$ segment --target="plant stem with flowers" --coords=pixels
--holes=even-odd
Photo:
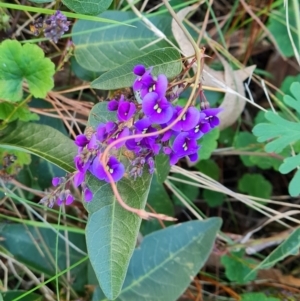
[[[116,113],[117,122],[109,121],[100,124],[88,134],[77,135],[75,143],[78,147],[78,153],[74,160],[77,172],[67,179],[53,179],[53,186],[60,186],[49,196],[44,197],[41,202],[53,205],[56,198],[58,204],[70,204],[74,199],[69,190],[69,181],[72,180],[75,186],[82,186],[85,201],[90,202],[94,196],[85,181],[86,173],[90,173],[99,180],[110,183],[114,195],[121,206],[128,211],[136,214],[145,220],[153,217],[163,220],[174,220],[174,218],[159,214],[147,212],[143,209],[134,208],[125,203],[117,188],[116,184],[124,175],[126,170],[124,164],[118,160],[115,154],[120,148],[124,148],[133,153],[135,158],[131,162],[131,169],[128,175],[135,180],[145,172],[146,167],[151,175],[155,170],[155,157],[162,153],[169,157],[170,165],[174,165],[182,158],[187,157],[192,161],[198,160],[198,152],[200,147],[197,142],[201,137],[220,124],[217,115],[221,112],[220,108],[208,108],[204,103],[204,109],[200,110],[195,107],[195,97],[198,86],[194,85],[185,107],[176,105],[176,101],[183,90],[182,87],[186,88],[190,84],[169,85],[167,78],[163,73],[154,78],[151,67],[147,69],[142,65],[137,65],[132,69],[136,77],[132,87],[133,94],[128,96],[122,95],[118,98],[110,100],[107,107],[109,111]],[[190,36],[196,55],[197,71],[194,79],[196,83],[200,82],[203,61],[205,56],[204,49],[199,49]]]

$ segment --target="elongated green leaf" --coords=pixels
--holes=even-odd
[[[166,190],[162,184],[157,180],[157,176],[158,175],[154,174],[151,184],[147,202],[148,205],[157,212],[169,216],[174,216],[174,207]],[[153,232],[162,228],[161,223],[156,219],[149,220],[143,220],[140,231],[144,235],[149,234]],[[173,224],[173,222],[164,222],[165,227]],[[150,212],[149,208],[146,209]]]
[[[112,0],[88,0],[90,1],[82,0],[63,0],[63,3],[70,9],[78,13],[89,15],[97,15],[103,12],[107,9],[108,9],[110,5],[112,2]]]
[[[132,22],[130,21],[136,17],[134,13],[117,11],[107,11],[99,16],[122,22],[127,22],[135,27],[131,27],[122,25],[105,26],[105,24],[100,22],[86,21],[78,20],[74,26],[72,32],[74,34],[84,31],[86,33],[73,36],[73,41],[75,45],[75,56],[78,63],[84,68],[92,71],[101,72],[107,71],[117,67],[132,59],[157,49],[169,46],[167,42],[161,41],[147,47],[148,44],[158,39],[156,35],[144,25],[143,21]],[[151,17],[150,21],[169,37],[172,37],[171,28],[171,18],[159,16]]]
[[[164,154],[160,154],[155,157],[155,162],[157,179],[159,183],[163,183],[166,179],[170,171],[170,160],[168,156]]]
[[[126,274],[129,262],[135,246],[141,220],[138,216],[127,211],[119,205],[111,189],[110,184],[99,180],[89,174],[86,179],[88,187],[92,190],[94,195],[93,200],[85,205],[90,214],[86,229],[86,236],[87,244],[90,260],[100,285],[106,296],[110,299],[115,299],[118,295],[122,287]],[[142,177],[138,178],[135,181],[127,175],[130,167],[130,162],[121,149],[117,156],[124,164],[126,168],[126,175],[117,183],[117,187],[124,201],[129,205],[136,208],[144,208],[149,190],[151,178],[151,176],[145,169]],[[115,120],[115,112],[111,112],[107,111],[107,103],[99,103],[91,110],[89,121],[89,126],[96,128],[100,122],[105,122],[109,120]]]
[[[136,76],[132,72],[134,66],[138,64],[142,64],[147,67],[153,67],[153,74],[156,75],[161,74],[165,74],[169,78],[174,77],[180,73],[181,69],[180,53],[176,49],[172,48],[165,48],[161,49],[155,50],[145,55],[135,58],[116,68],[105,73],[91,83],[91,87],[105,90],[109,90],[127,87],[131,86]]]
[[[1,294],[0,297],[0,301],[13,301],[18,297],[19,297],[25,293],[27,292],[25,291],[20,290],[17,290],[13,291],[8,291],[3,293],[3,297],[4,299],[1,298]],[[41,301],[43,300],[43,296],[39,295],[35,293],[31,293],[26,296],[27,297],[22,297],[22,301]]]
[[[12,254],[15,259],[23,263],[32,270],[39,273],[43,273],[48,277],[54,276],[56,272],[55,263],[56,242],[57,234],[49,228],[39,228],[28,225],[26,227],[21,224],[10,224],[4,223],[0,225],[1,235],[3,239],[0,244],[2,248],[5,248],[8,252]],[[74,264],[83,258],[84,255],[69,247],[69,254],[66,254],[66,243],[63,239],[59,238],[58,245],[58,265],[60,270],[63,270],[67,268],[67,257],[70,261],[70,265]],[[87,261],[70,271],[73,281],[72,287],[79,291],[83,291],[86,281]],[[86,251],[85,238],[83,234],[68,232],[68,240],[84,252]],[[79,273],[83,273],[84,274],[79,276]],[[62,234],[65,232],[61,231],[59,232]],[[49,256],[51,254],[53,261]]]
[[[15,122],[8,125],[5,129],[0,131],[0,147],[4,148],[19,149],[36,155],[58,166],[68,172],[73,172],[75,169],[73,159],[77,152],[77,149],[72,140],[67,137],[58,131],[48,126],[39,124],[18,122]]]
[[[153,233],[145,237],[140,247],[136,249],[132,257],[124,285],[121,293],[116,301],[126,301],[130,300],[149,301],[159,300],[176,301],[180,295],[184,292],[193,278],[199,271],[208,258],[214,242],[217,232],[222,224],[220,218],[212,218],[205,221],[192,221],[170,227]],[[107,300],[99,290],[97,293],[97,301],[102,301]]]
[[[282,243],[255,268],[250,274],[257,270],[262,269],[268,269],[272,267],[278,262],[290,255],[297,255],[299,252],[300,242],[299,238],[300,232],[300,228],[298,228],[294,231],[293,231],[291,235]]]

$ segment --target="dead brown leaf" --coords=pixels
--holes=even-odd
[[[246,101],[245,92],[245,88],[243,82],[246,79],[251,76],[256,66],[255,65],[239,70],[233,70],[226,60],[219,56],[220,59],[224,67],[224,71],[216,71],[210,68],[206,64],[204,67],[204,76],[203,85],[213,88],[218,88],[225,92],[224,100],[220,106],[225,109],[220,114],[220,129],[224,129],[234,124],[241,114],[244,109]],[[172,23],[172,32],[182,52],[186,56],[193,56],[195,53],[191,44],[175,20],[173,18]],[[183,20],[187,14],[197,8],[198,4],[188,7],[181,10],[177,13],[179,20]]]

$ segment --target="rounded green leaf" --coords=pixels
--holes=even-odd
[[[29,91],[36,97],[44,98],[48,91],[52,89],[54,85],[53,78],[55,71],[55,67],[51,60],[44,57],[44,53],[41,48],[36,45],[28,43],[22,46],[17,40],[6,40],[0,44],[0,98],[12,101],[17,101],[21,100],[23,95],[22,86],[23,79],[27,82],[29,87]]]
[[[85,69],[98,72],[104,72],[117,67],[132,59],[157,49],[170,46],[167,42],[163,40],[149,45],[151,43],[159,39],[153,32],[146,27],[142,21],[131,22],[136,18],[135,13],[118,11],[107,11],[101,14],[101,17],[133,25],[133,27],[121,25],[107,25],[106,23],[80,20],[75,23],[72,31],[73,37],[73,41],[75,45],[75,56],[78,63]],[[171,18],[158,16],[156,17],[151,17],[150,21],[169,37],[172,37],[171,26]]]
[[[63,0],[63,3],[70,9],[76,12],[77,13],[88,15],[97,15],[103,12],[108,9],[112,2],[112,0],[88,0],[90,1],[82,0]]]
[[[153,67],[153,75],[164,74],[169,78],[175,77],[177,75],[181,72],[181,66],[180,53],[176,49],[172,48],[164,48],[155,50],[147,54],[133,59],[120,66],[105,73],[91,83],[91,87],[106,90],[110,90],[122,88],[131,86],[133,82],[136,77],[133,73],[133,67],[138,64],[142,64],[147,67]]]
[[[191,281],[205,263],[211,251],[217,232],[222,224],[220,218],[212,218],[205,221],[191,221],[169,227],[146,236],[138,249],[136,249],[132,257],[124,285],[120,295],[116,300],[119,301],[136,300],[143,301],[165,300],[170,301],[176,301],[187,288]],[[102,301],[107,300],[99,290],[97,293],[97,301]]]
[[[260,174],[244,174],[242,178],[239,180],[238,185],[238,189],[242,192],[246,193],[253,196],[268,199],[270,198],[272,191],[272,187],[271,183],[267,180]]]

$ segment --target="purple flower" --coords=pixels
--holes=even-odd
[[[164,97],[166,93],[168,85],[168,81],[166,76],[163,74],[159,75],[158,76],[157,81],[154,82],[152,86],[151,88],[150,86],[149,92],[155,92],[157,93],[159,98]]]
[[[210,109],[205,109],[200,112],[204,113],[206,115],[205,119],[207,120],[209,124],[212,129],[219,125],[220,124],[220,120],[219,119],[216,115],[217,115],[224,109],[220,108],[208,108]]]
[[[108,106],[107,107],[109,111],[116,111],[118,109],[119,103],[118,101],[113,99],[114,100],[112,100],[108,102]]]
[[[142,76],[146,71],[146,69],[144,65],[136,65],[133,70],[133,72],[135,75]]]
[[[87,135],[81,134],[79,135],[75,138],[75,141],[74,141],[77,146],[82,147],[86,146],[89,142],[88,138],[85,136]]]
[[[186,112],[178,122],[174,125],[172,129],[175,131],[187,131],[193,128],[197,123],[199,119],[200,113],[198,109],[194,107],[189,107]],[[179,116],[183,109],[182,107],[177,106],[175,109],[175,113],[172,118],[169,122],[169,124],[172,122]]]
[[[173,152],[170,156],[170,164],[172,165],[176,164],[179,159],[184,157],[187,156],[194,155],[198,152],[199,146],[198,147],[197,142],[195,139],[191,139],[189,138],[189,134],[185,132],[181,132],[175,139],[172,146],[173,150]]]
[[[200,114],[199,119],[196,125],[190,130],[189,131],[189,137],[197,140],[201,138],[204,134],[209,132],[211,128],[207,120],[205,118],[206,116],[201,110]]]
[[[54,177],[52,180],[52,185],[55,187],[59,185],[60,183],[61,185],[61,178],[57,177]]]
[[[167,100],[165,97],[159,98],[158,94],[154,92],[150,92],[145,96],[143,100],[142,107],[143,111],[148,118],[149,116],[149,120],[154,123],[161,124],[167,123],[172,117],[173,114],[173,110],[171,105]]]
[[[128,150],[130,150],[137,154],[142,150],[141,141],[137,139],[130,139],[126,141],[125,144]]]
[[[88,202],[92,200],[93,196],[93,194],[90,189],[86,187],[84,190],[84,198],[86,202]]]
[[[77,171],[74,176],[73,181],[75,187],[77,187],[83,183],[85,176],[85,172],[83,172]]]
[[[134,103],[132,102],[131,102],[124,101],[119,104],[117,115],[119,120],[122,121],[128,121],[134,114],[136,110],[136,107]]]
[[[152,68],[151,68],[148,70],[142,69],[143,66],[139,65],[134,68],[134,72],[137,72],[138,77],[137,78],[134,82],[133,87],[134,93],[135,91],[136,98],[138,98],[137,101],[140,101],[149,91],[150,87],[152,87],[155,82],[151,74],[152,70]],[[142,75],[142,71],[144,70],[144,72]]]
[[[112,143],[112,142],[121,138],[126,137],[130,135],[130,131],[128,127],[124,127],[123,129],[119,131],[107,141],[108,144]],[[118,149],[118,148],[122,147],[125,143],[125,141],[120,141],[122,142],[117,143],[114,147]]]
[[[110,157],[107,163],[106,170],[108,170],[112,177],[115,182],[119,181],[123,176],[125,172],[125,168],[123,164],[119,162],[114,156]],[[92,174],[100,180],[104,180],[109,183],[109,179],[107,175],[103,166],[98,157],[93,161],[93,164],[90,170]]]
[[[111,121],[109,121],[105,124],[102,123],[98,125],[96,133],[96,138],[101,142],[102,142],[110,135],[114,133],[117,129],[117,124]]]
[[[68,193],[65,200],[65,204],[68,205],[72,204],[74,200],[73,194],[72,196],[69,192],[69,195]]]
[[[67,17],[64,15],[58,10],[44,21],[45,25],[44,30],[44,36],[50,39],[55,43],[59,42],[58,41],[65,32],[69,30],[70,21],[67,21]]]

